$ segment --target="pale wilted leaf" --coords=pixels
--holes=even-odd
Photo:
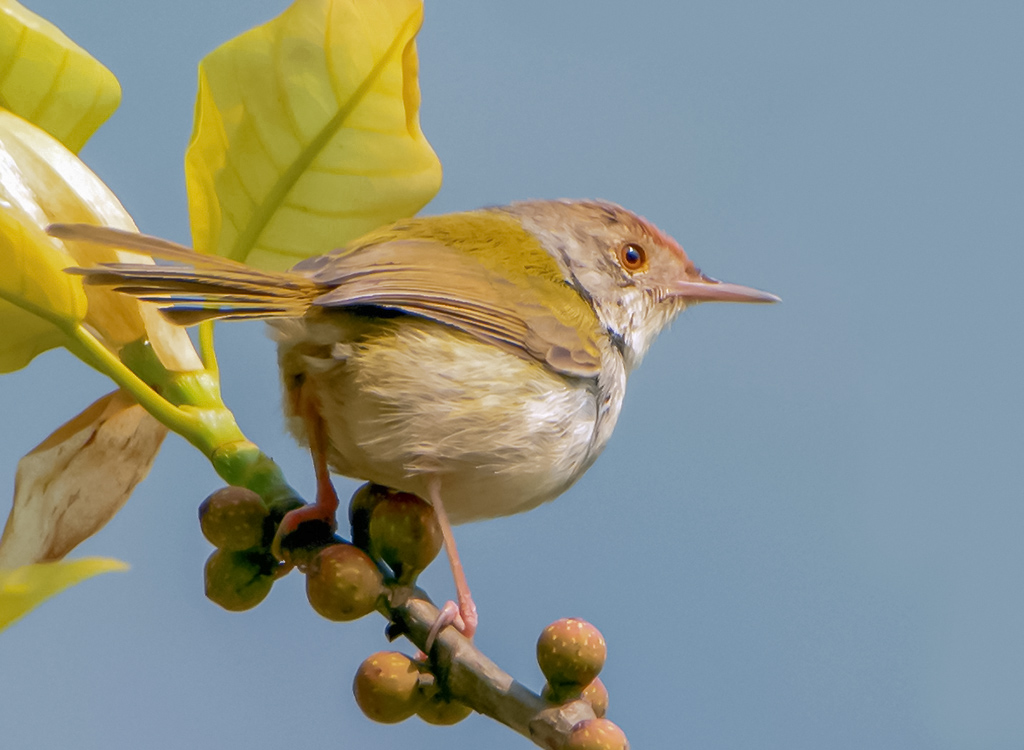
[[[0,569],[0,631],[44,601],[68,587],[101,573],[127,570],[128,566],[124,563],[110,558],[95,557],[68,561],[32,564],[10,569]]]
[[[33,226],[37,235],[51,222],[72,222],[105,225],[133,231],[135,226],[129,215],[106,185],[76,156],[51,136],[32,124],[8,112],[0,110],[0,211],[10,214],[19,227]],[[98,287],[89,287],[84,291],[89,302],[84,321],[99,333],[104,342],[114,349],[148,335],[164,365],[173,370],[198,370],[201,365],[186,332],[165,322],[152,307],[144,306],[132,298]],[[88,243],[67,243],[66,249],[76,264],[85,266],[105,262],[153,262],[143,256]],[[21,358],[21,366],[37,353],[60,341],[45,340],[15,351],[9,358],[12,363]],[[0,360],[0,371],[16,369]],[[20,246],[31,250],[34,244]]]
[[[0,542],[0,568],[10,568],[41,561],[59,560],[78,544],[102,528],[125,503],[134,487],[146,476],[167,430],[129,397],[118,390],[100,399],[60,428],[19,462],[15,483],[14,503]]]
[[[418,66],[414,39],[423,18],[422,0],[296,0],[281,16],[224,44],[202,60],[194,132],[186,157],[186,176],[194,245],[198,251],[223,255],[261,268],[285,269],[307,256],[322,254],[391,221],[413,215],[435,195],[441,184],[440,163],[420,129]]]
[[[121,89],[113,74],[51,23],[28,10],[13,0],[0,0],[0,105],[51,134],[73,152],[77,152],[93,133],[116,109],[120,101]]]

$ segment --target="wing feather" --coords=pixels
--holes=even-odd
[[[159,305],[166,316],[184,326],[212,318],[301,316],[310,305],[323,308],[381,307],[433,319],[570,376],[594,378],[600,370],[600,342],[604,333],[592,308],[567,284],[536,276],[508,279],[472,255],[435,239],[395,239],[304,260],[287,273],[261,271],[224,258],[196,253],[186,247],[154,237],[103,227],[65,224],[49,226],[49,234],[65,240],[97,243],[141,252],[184,265],[103,264],[93,268],[68,269],[86,277],[88,282],[108,286]]]
[[[504,278],[473,257],[433,240],[397,240],[361,248],[351,254],[341,251],[318,260],[315,270],[309,266],[312,280],[331,289],[314,300],[313,305],[328,308],[377,306],[431,318],[516,353],[542,362],[558,372],[579,377],[596,377],[600,368],[599,338],[602,331],[595,314],[582,327],[559,316],[557,305],[546,304],[546,294],[562,301],[577,293],[567,285],[546,287],[525,279],[523,284]]]

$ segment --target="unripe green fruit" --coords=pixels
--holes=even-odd
[[[444,698],[440,693],[436,693],[425,699],[417,711],[417,715],[426,723],[439,726],[453,725],[465,719],[472,713],[472,709],[461,702]]]
[[[383,590],[383,578],[375,563],[361,550],[349,544],[335,544],[325,548],[314,558],[307,571],[307,597],[313,609],[326,618],[335,621],[348,621],[360,618],[374,610]]]
[[[582,692],[581,698],[589,703],[594,711],[595,715],[599,718],[604,718],[607,712],[609,701],[609,693],[600,678],[595,678]]]
[[[412,583],[418,574],[431,563],[442,547],[442,534],[433,509],[428,503],[416,496],[408,493],[392,492],[375,505],[370,516],[369,531],[371,553],[386,563],[400,583]]]
[[[563,750],[629,750],[629,744],[622,730],[612,722],[603,718],[583,720],[574,726],[567,741],[563,746]]]
[[[368,483],[361,486],[352,496],[349,506],[349,518],[352,535],[352,542],[355,546],[368,551],[370,547],[369,525],[371,514],[375,506],[389,494],[389,490],[384,486]]]
[[[248,551],[230,551],[218,549],[211,554],[205,565],[205,592],[208,599],[230,611],[243,611],[255,607],[267,596],[273,584],[276,563],[271,556],[265,553]]]
[[[424,700],[419,688],[420,673],[417,664],[406,655],[396,652],[379,652],[372,655],[361,664],[354,679],[353,688],[356,702],[367,717],[381,723],[397,723],[409,718],[420,708]]]
[[[205,499],[199,508],[199,517],[202,531],[207,540],[217,548],[230,551],[239,551],[263,545],[266,531],[265,523],[270,513],[258,494],[246,488],[233,486],[229,486],[218,490]]]
[[[591,624],[578,618],[563,618],[549,625],[542,633],[537,644],[537,657],[540,668],[550,684],[556,688],[566,685],[586,686],[596,678],[603,666],[607,652],[605,640],[599,631]]]

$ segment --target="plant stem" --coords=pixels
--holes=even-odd
[[[81,325],[72,330],[73,344],[69,348],[86,363],[109,376],[159,421],[184,438],[207,456],[218,475],[231,485],[248,487],[261,496],[270,508],[283,512],[301,503],[296,493],[287,483],[279,467],[242,433],[232,413],[223,403],[216,368],[186,372],[169,371],[161,363],[148,341],[143,339],[127,345],[120,350],[120,359]],[[212,347],[212,338],[208,338],[203,360],[216,362]]]

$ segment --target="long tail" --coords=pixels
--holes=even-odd
[[[115,290],[158,305],[168,319],[179,325],[190,325],[211,319],[234,319],[302,316],[316,297],[324,293],[325,287],[299,273],[262,271],[228,259],[197,253],[187,247],[155,237],[111,228],[82,224],[53,224],[46,229],[50,235],[62,240],[86,242],[135,251],[180,265],[106,263],[90,268],[68,268],[68,272],[84,276],[85,283],[111,287]]]

